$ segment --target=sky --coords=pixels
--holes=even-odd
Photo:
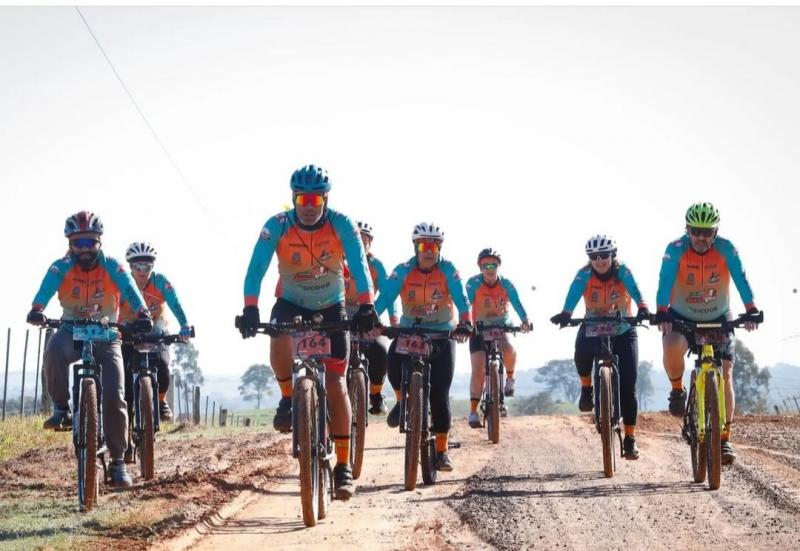
[[[333,183],[329,206],[375,227],[374,253],[390,268],[413,255],[409,234],[418,221],[433,221],[447,232],[443,252],[465,278],[477,273],[476,253],[488,245],[503,252],[502,273],[516,285],[536,327],[533,333],[516,338],[521,369],[573,355],[574,330],[559,330],[547,320],[560,311],[571,280],[585,261],[584,242],[596,232],[611,235],[653,309],[661,258],[668,243],[682,234],[685,209],[695,201],[712,201],[722,213],[720,234],[737,245],[766,324],[743,338],[763,367],[779,362],[800,363],[800,307],[797,207],[800,154],[800,8],[546,7],[155,8],[87,7],[81,11],[137,105],[131,101],[74,7],[0,8],[0,225],[4,252],[0,328],[12,327],[12,367],[20,363],[26,314],[49,264],[65,253],[64,219],[83,208],[99,214],[105,223],[104,252],[121,259],[130,241],[148,240],[160,251],[156,269],[172,280],[196,332],[201,366],[208,374],[242,373],[250,364],[269,361],[266,338],[242,340],[232,322],[241,311],[244,274],[263,223],[290,202],[289,175],[309,162],[326,167]],[[660,339],[655,329],[640,331],[640,358],[661,364]],[[275,263],[261,287],[262,318],[273,304]],[[467,346],[458,349],[457,371],[469,370]],[[55,297],[46,313],[61,313]],[[735,291],[731,309],[743,311]]]

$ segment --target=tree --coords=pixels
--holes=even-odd
[[[758,413],[766,413],[768,409],[768,401],[769,383],[771,376],[767,368],[760,369],[756,363],[753,354],[740,339],[735,340],[734,353],[733,380],[736,399],[736,407],[734,411],[738,414],[743,412]]]
[[[271,395],[272,391],[271,381],[274,377],[271,367],[265,364],[254,364],[248,368],[241,378],[241,385],[237,388],[245,401],[255,400],[257,409],[260,409],[260,403],[264,394]]]
[[[572,403],[576,402],[580,394],[580,382],[574,361],[570,359],[562,359],[560,360],[550,360],[546,365],[539,368],[534,380],[545,384],[549,393],[563,395],[568,402]]]
[[[199,353],[192,342],[184,344],[177,344],[174,349],[175,353],[171,364],[174,366],[173,373],[175,377],[175,383],[177,387],[187,386],[202,386],[204,379],[201,368],[198,365],[197,361]]]
[[[654,391],[652,380],[653,363],[649,361],[643,361],[639,363],[637,381],[637,396],[640,410],[646,410],[649,402],[649,397],[653,395]]]
[[[554,412],[556,408],[555,404],[552,399],[552,394],[548,391],[543,391],[534,395],[517,398],[513,403],[513,412],[518,415],[541,415],[550,414]]]

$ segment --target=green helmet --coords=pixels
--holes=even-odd
[[[719,211],[714,207],[712,203],[707,202],[692,204],[686,212],[686,225],[699,228],[718,228],[720,220]]]

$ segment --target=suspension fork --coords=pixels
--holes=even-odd
[[[717,389],[716,396],[718,404],[720,427],[720,431],[723,432],[727,429],[724,381],[721,368],[721,360],[715,359],[713,345],[703,345],[701,356],[696,363],[696,368],[698,372],[695,383],[696,387],[698,408],[697,417],[699,441],[704,442],[706,430],[705,405],[705,396],[706,374],[712,371],[716,373],[717,385]]]

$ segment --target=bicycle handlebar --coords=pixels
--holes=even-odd
[[[382,334],[390,338],[395,338],[404,335],[414,335],[431,338],[437,336],[452,337],[452,331],[445,329],[428,329],[414,326],[410,327],[389,327],[381,326],[381,334]]]
[[[265,334],[274,337],[282,335],[295,333],[299,331],[348,331],[353,328],[353,324],[351,320],[332,321],[325,321],[317,322],[308,320],[280,323],[259,323],[255,332]],[[241,327],[242,320],[242,316],[236,316],[235,321],[235,325],[237,329]]]
[[[636,326],[646,327],[643,322],[648,321],[652,322],[652,317],[648,318],[614,316],[607,316],[605,317],[579,318],[572,318],[565,324],[560,326],[560,328],[569,326],[572,327],[580,325],[585,322],[589,323],[598,322],[604,323],[611,322],[615,322],[621,324],[625,323]]]
[[[122,325],[114,322],[86,319],[67,320],[59,319],[53,319],[47,318],[41,326],[49,328],[58,329],[65,325],[89,326],[92,325],[103,327],[122,328]]]
[[[499,329],[507,333],[520,333],[525,332],[521,326],[505,325],[500,325],[486,324],[483,322],[476,322],[476,330],[480,331],[492,329]]]
[[[126,325],[121,326],[123,337],[123,344],[142,344],[146,343],[165,344],[172,344],[181,342],[184,336],[177,334],[173,334],[139,333],[135,333]],[[188,336],[191,338],[195,337],[195,328],[191,325],[191,334]]]
[[[698,330],[713,330],[717,329],[725,332],[729,332],[733,329],[740,327],[750,322],[755,323],[763,323],[764,317],[763,311],[759,311],[757,315],[747,313],[741,314],[736,318],[730,321],[704,322],[697,322],[680,319],[674,319],[669,322],[674,326],[678,326],[691,331]],[[651,325],[655,325],[654,318],[651,321]]]

